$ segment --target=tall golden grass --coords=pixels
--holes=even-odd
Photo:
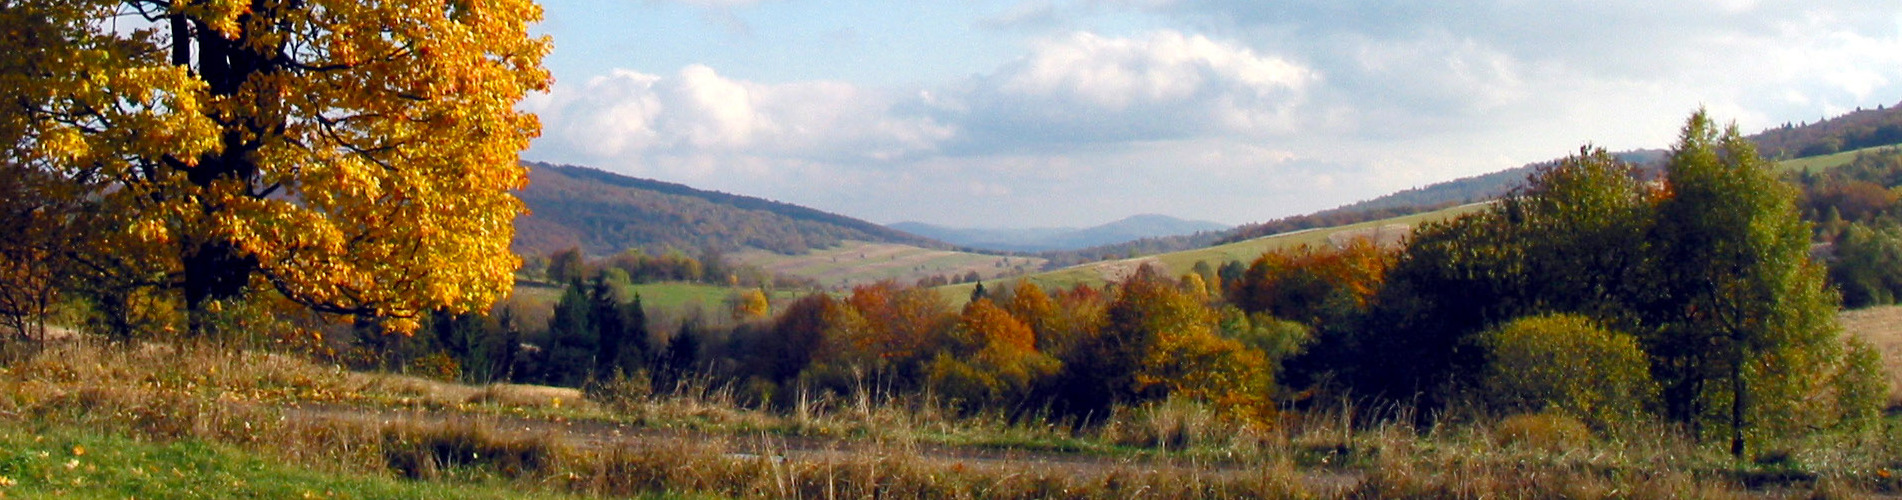
[[[1396,498],[1507,497],[1570,498],[1719,498],[1771,494],[1846,496],[1902,491],[1891,475],[1902,459],[1893,428],[1883,436],[1842,436],[1831,442],[1786,443],[1777,461],[1738,464],[1661,426],[1598,436],[1574,422],[1551,416],[1441,418],[1436,426],[1418,427],[1406,408],[1359,408],[1345,403],[1306,412],[1288,412],[1273,429],[1225,421],[1206,408],[1180,401],[1119,410],[1106,425],[1079,430],[1035,419],[1013,421],[997,416],[964,417],[927,399],[879,402],[869,397],[807,399],[784,413],[745,407],[726,387],[689,384],[671,394],[590,399],[581,391],[516,385],[472,386],[398,376],[355,373],[285,355],[231,350],[208,345],[110,345],[83,340],[8,351],[0,361],[0,417],[34,426],[82,426],[157,440],[198,439],[229,443],[292,463],[332,471],[440,481],[469,481],[525,490],[621,496],[661,492],[751,498]]]

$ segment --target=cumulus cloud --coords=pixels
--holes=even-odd
[[[1902,13],[1891,3],[1842,0],[1799,2],[1759,2],[1750,0],[1497,2],[1489,0],[1458,0],[1426,3],[1367,0],[1295,0],[1267,2],[1236,0],[1178,0],[1132,3],[1138,8],[1173,16],[1216,33],[1227,33],[1256,46],[1272,45],[1302,56],[1331,78],[1328,100],[1339,104],[1354,120],[1353,127],[1373,133],[1392,133],[1392,129],[1467,128],[1525,108],[1554,116],[1574,105],[1642,107],[1664,103],[1672,114],[1700,104],[1756,111],[1759,116],[1789,112],[1779,104],[1793,90],[1806,102],[1864,102],[1882,89],[1897,89],[1896,70],[1902,59]],[[1560,93],[1591,89],[1622,89],[1636,91],[1620,94]],[[1690,96],[1691,101],[1646,101],[1661,95]]]
[[[924,114],[906,113],[897,107],[899,100],[841,82],[756,83],[728,78],[703,65],[691,65],[668,77],[620,69],[577,86],[557,86],[549,96],[528,103],[529,110],[539,113],[550,128],[549,139],[585,157],[614,158],[700,153],[743,154],[814,159],[892,159],[929,150],[952,132]]]
[[[1259,135],[1285,131],[1295,126],[1306,91],[1322,79],[1321,74],[1299,63],[1236,44],[1163,29],[1144,36],[1121,38],[1081,32],[1037,42],[1026,56],[977,80],[965,92],[970,114],[966,117],[971,147],[1016,145],[1034,147],[1063,144],[1154,140],[1226,134]]]

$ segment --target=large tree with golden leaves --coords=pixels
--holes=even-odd
[[[136,271],[123,283],[179,291],[188,311],[253,290],[270,290],[319,312],[392,318],[400,328],[419,310],[478,310],[508,291],[518,259],[508,251],[513,219],[524,207],[510,192],[527,182],[517,156],[540,128],[534,116],[514,109],[526,92],[544,90],[551,79],[540,63],[551,42],[527,32],[541,11],[531,0],[0,0],[0,139],[6,176],[54,176],[64,199],[80,199],[112,227],[78,254],[89,268]]]

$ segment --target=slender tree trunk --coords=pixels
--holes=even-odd
[[[1747,398],[1747,386],[1744,378],[1744,356],[1739,351],[1733,360],[1731,378],[1732,401],[1731,408],[1731,426],[1732,432],[1731,453],[1735,459],[1743,459],[1745,452],[1745,421]]]

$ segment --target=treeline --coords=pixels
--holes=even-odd
[[[1896,303],[1902,295],[1902,202],[1902,147],[1860,153],[1849,165],[1818,172],[1795,172],[1789,177],[1802,191],[1799,205],[1806,219],[1815,223],[1814,230],[1820,256],[1829,264],[1829,280],[1842,294],[1844,305],[1853,308]]]

